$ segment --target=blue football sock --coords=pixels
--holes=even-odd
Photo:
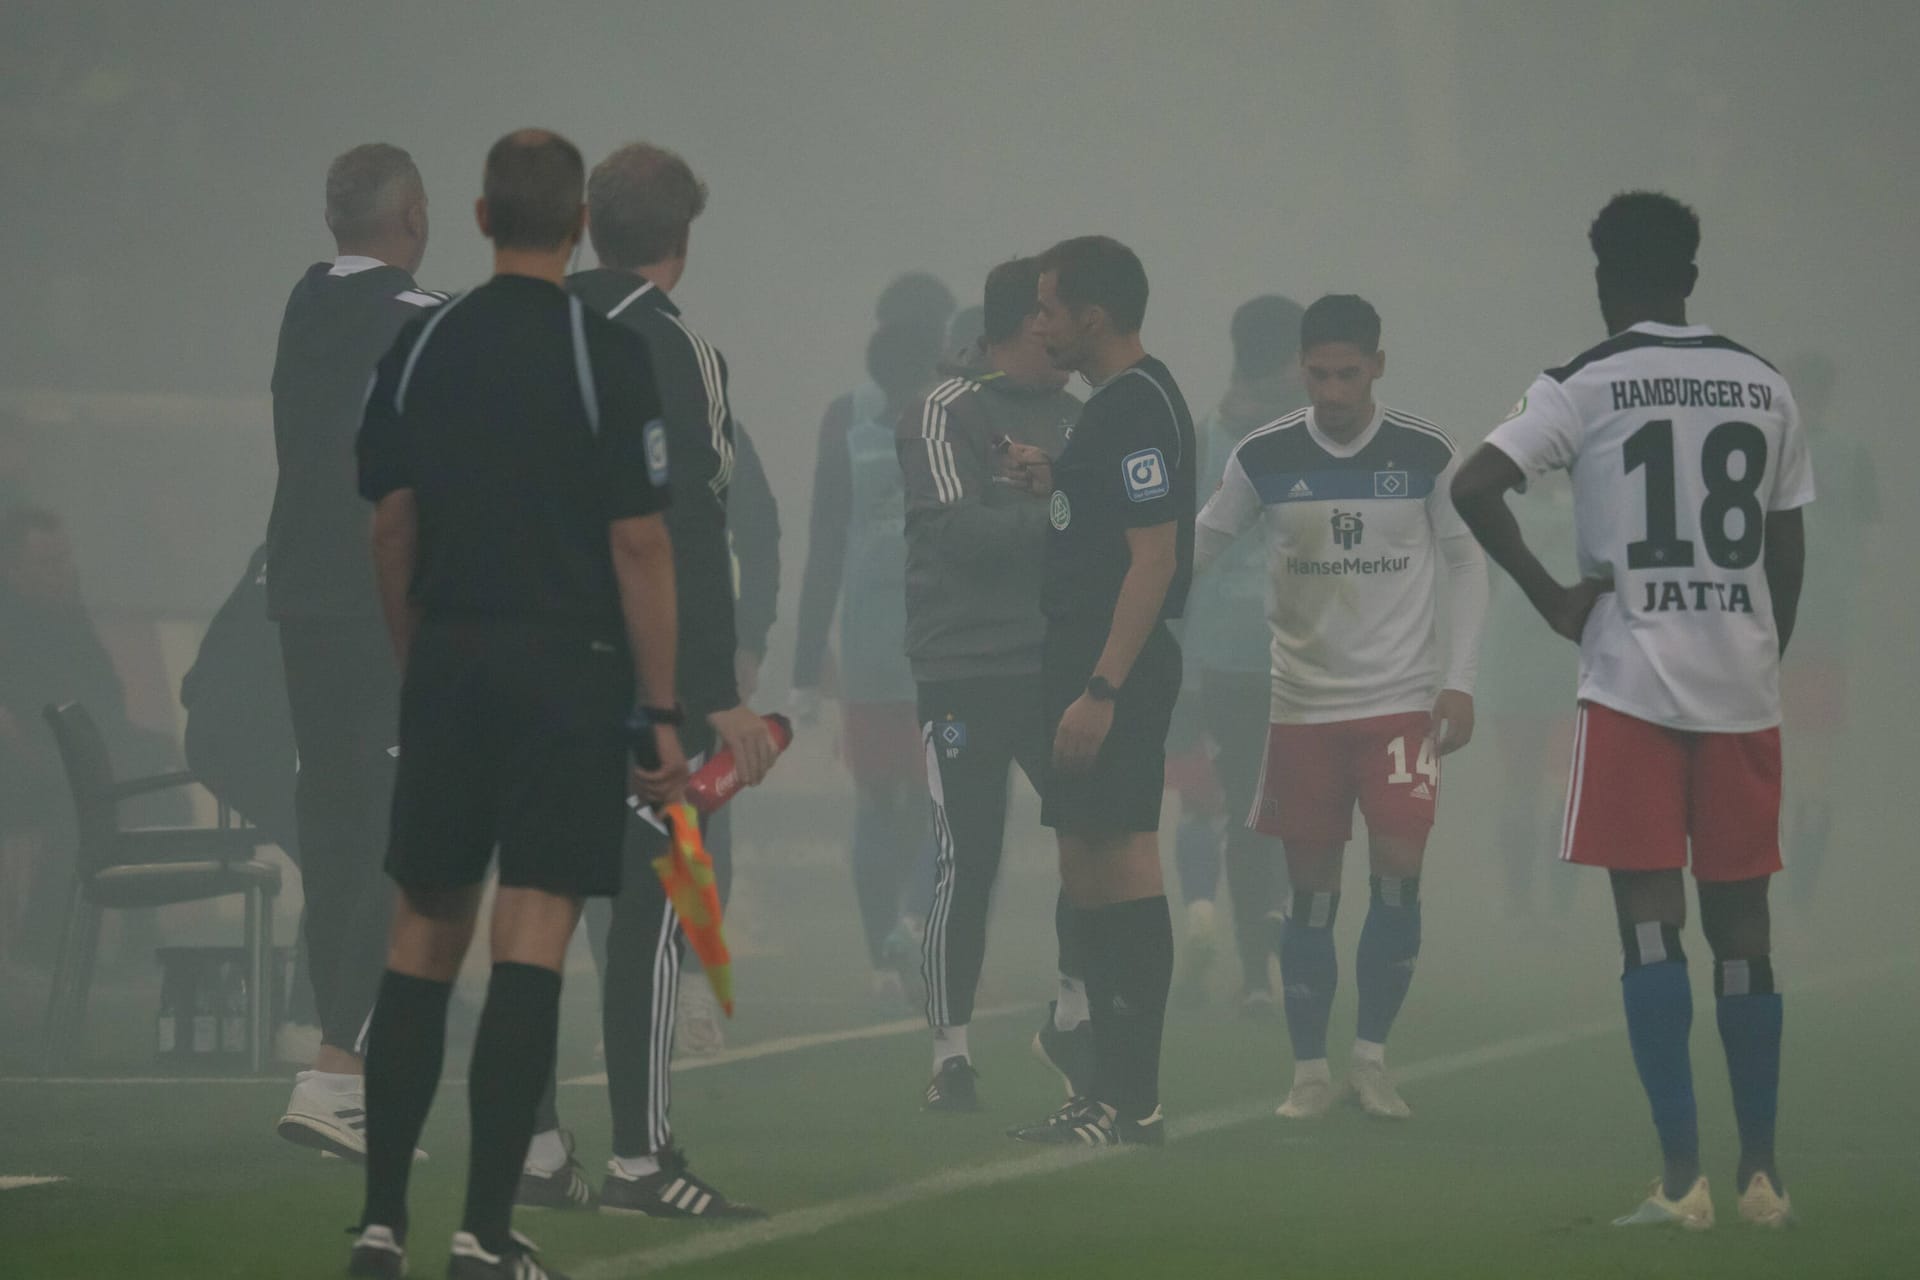
[[[1633,1058],[1649,1102],[1666,1165],[1665,1188],[1670,1198],[1684,1195],[1699,1172],[1697,1112],[1691,1076],[1689,1041],[1692,1018],[1692,994],[1676,928],[1643,923],[1640,956],[1629,950],[1621,985]]]
[[[1339,892],[1298,894],[1281,926],[1280,959],[1283,987],[1283,1003],[1295,1062],[1324,1059],[1331,1006],[1337,986],[1338,963],[1332,931],[1340,897]]]
[[[1372,877],[1371,901],[1357,949],[1358,1038],[1383,1045],[1408,992],[1421,942],[1421,910],[1418,895],[1418,878]]]
[[[1774,1146],[1783,1022],[1782,996],[1776,991],[1769,958],[1719,961],[1715,967],[1716,1018],[1725,1053],[1741,1145],[1738,1182],[1743,1191],[1755,1172],[1765,1172],[1778,1188],[1782,1185],[1775,1165]]]

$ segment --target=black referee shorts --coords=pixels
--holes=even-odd
[[[413,642],[401,695],[400,748],[387,871],[405,889],[455,888],[480,883],[497,846],[502,886],[535,888],[567,896],[611,896],[620,890],[629,760],[622,727],[633,700],[633,663],[619,634],[580,626],[501,621],[423,622]]]
[[[1166,739],[1181,685],[1182,661],[1178,643],[1164,624],[1155,626],[1116,699],[1113,725],[1089,773],[1071,774],[1051,768],[1043,793],[1042,824],[1066,831],[1144,832],[1158,830],[1164,779]],[[1065,710],[1084,692],[1106,643],[1108,628],[1104,623],[1074,624],[1049,620],[1041,665],[1050,745]]]

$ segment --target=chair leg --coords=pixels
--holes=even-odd
[[[272,1029],[268,1024],[273,1003],[269,994],[270,971],[272,952],[272,899],[265,889],[254,889],[247,894],[249,986],[249,1060],[251,1073],[257,1075],[264,1070]]]
[[[41,1075],[51,1075],[64,1060],[64,1042],[66,1035],[67,995],[74,976],[74,951],[81,932],[81,915],[86,906],[81,881],[75,877],[61,933],[43,1029]]]
[[[87,1012],[100,937],[104,909],[92,903],[84,903],[79,918],[80,930],[75,974],[69,998],[65,1037],[62,1053],[71,1056],[75,1050],[85,1047]]]

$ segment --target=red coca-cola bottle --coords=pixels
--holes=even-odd
[[[688,781],[686,796],[689,803],[703,815],[712,814],[727,804],[741,788],[738,770],[731,752],[723,748],[715,753]],[[762,717],[768,726],[778,752],[784,752],[793,740],[792,722],[783,714],[773,713]]]

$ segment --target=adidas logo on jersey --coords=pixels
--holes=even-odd
[[[1411,794],[1414,799],[1425,800],[1433,800],[1433,792],[1429,784],[1423,781],[1414,787]]]
[[[1304,478],[1297,480],[1288,492],[1288,498],[1311,498],[1313,494],[1313,489]]]

